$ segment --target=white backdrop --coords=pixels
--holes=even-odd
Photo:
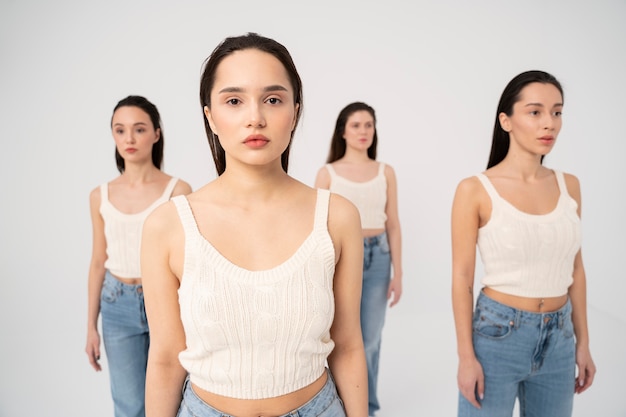
[[[453,415],[455,408],[455,351],[450,299],[449,215],[453,192],[460,179],[485,169],[496,106],[502,89],[512,76],[529,69],[542,69],[557,75],[565,90],[564,127],[546,165],[579,175],[583,194],[583,249],[588,278],[592,350],[600,370],[595,387],[577,399],[576,416],[606,409],[609,416],[626,416],[623,392],[624,351],[614,347],[624,339],[626,313],[622,305],[626,289],[622,258],[626,256],[626,198],[625,136],[622,122],[626,108],[626,2],[622,0],[585,2],[532,0],[523,2],[446,0],[323,1],[172,1],[154,0],[91,2],[78,1],[6,0],[0,1],[0,120],[2,198],[0,222],[0,416],[112,416],[106,371],[98,375],[89,367],[84,350],[86,323],[86,286],[92,239],[87,196],[91,189],[117,175],[109,126],[113,105],[128,94],[144,95],[161,109],[165,141],[165,171],[188,181],[196,189],[216,175],[204,133],[198,90],[202,62],[223,37],[253,31],[280,40],[291,52],[304,82],[304,115],[292,149],[290,172],[305,183],[312,184],[317,170],[324,162],[337,113],[347,103],[361,99],[376,108],[378,118],[379,158],[396,168],[404,243],[405,290],[402,302],[390,312],[383,350],[381,392],[384,407],[394,403],[395,415]]]

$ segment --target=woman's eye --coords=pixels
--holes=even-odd
[[[268,99],[268,102],[271,104],[278,104],[282,101],[278,98],[276,97],[272,97]]]
[[[240,103],[239,99],[233,98],[230,99],[226,102],[231,105],[236,105]]]

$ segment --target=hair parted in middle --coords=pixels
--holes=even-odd
[[[161,126],[161,117],[157,108],[154,104],[142,96],[134,95],[130,95],[119,101],[114,108],[111,123],[113,122],[113,116],[118,109],[122,107],[137,107],[146,113],[150,118],[153,125],[154,129],[159,131],[159,140],[153,144],[152,151],[152,161],[154,166],[162,170],[164,149],[164,137],[163,130]],[[122,173],[125,171],[125,161],[119,152],[116,146],[115,153],[116,164],[119,172]]]
[[[375,110],[367,104],[362,102],[354,102],[349,104],[341,110],[337,118],[335,127],[331,141],[331,144],[326,163],[331,163],[343,157],[346,151],[346,142],[344,138],[345,130],[348,119],[353,114],[359,111],[367,111],[372,116],[374,123],[374,132],[373,141],[367,152],[370,159],[375,160],[377,153],[377,134]]]
[[[237,51],[255,49],[272,55],[282,63],[286,71],[293,89],[294,103],[297,107],[296,122],[291,133],[292,140],[303,109],[303,91],[301,79],[289,52],[282,44],[272,39],[251,32],[244,35],[225,38],[213,51],[204,62],[200,85],[200,103],[207,137],[218,175],[222,174],[226,168],[225,152],[221,145],[217,136],[212,130],[205,116],[204,107],[211,108],[211,93],[214,86],[217,68],[224,58]],[[282,167],[287,173],[291,140],[281,157]]]

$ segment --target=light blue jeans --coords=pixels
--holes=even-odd
[[[484,399],[480,401],[482,409],[478,409],[473,406],[459,393],[458,417],[482,416],[497,417],[512,417],[516,397],[519,402],[521,417],[570,417],[572,413],[575,381],[575,345],[570,302],[557,311],[546,313],[533,313],[515,309],[494,301],[481,292],[478,298],[473,319],[473,342],[476,355],[483,368],[485,379]]]
[[[143,417],[145,413],[145,386],[147,359],[149,344],[149,334],[144,304],[143,289],[141,285],[127,285],[116,279],[107,270],[101,294],[101,309],[103,336],[109,370],[111,391],[114,404],[115,417]]]
[[[387,307],[387,295],[391,274],[391,261],[390,250],[386,233],[372,237],[364,238],[363,282],[361,304],[361,325],[367,365],[368,379],[369,415],[374,416],[375,412],[381,408],[377,396],[377,385],[382,334]]]
[[[280,417],[346,417],[343,403],[338,395],[334,381],[330,372],[328,372],[328,378],[325,384],[322,388],[315,396],[302,406]],[[192,388],[189,378],[186,378],[183,388],[183,398],[178,412],[177,417],[234,417],[215,409],[206,403],[196,395]]]

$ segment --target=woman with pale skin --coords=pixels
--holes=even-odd
[[[362,249],[357,208],[342,197],[308,187],[287,174],[289,149],[302,109],[302,84],[289,52],[279,42],[254,34],[225,38],[207,59],[201,79],[200,96],[207,136],[219,177],[184,198],[176,198],[157,209],[145,222],[142,250],[142,268],[151,341],[147,377],[146,405],[148,417],[221,416],[249,417],[294,415],[363,417],[367,415],[367,375],[359,319]]]
[[[342,195],[354,203],[360,211],[364,252],[363,267],[363,285],[361,303],[361,326],[368,368],[368,383],[369,415],[373,416],[380,406],[377,394],[377,384],[382,333],[386,313],[387,303],[392,308],[401,298],[402,286],[401,232],[398,211],[397,184],[394,169],[389,165],[376,161],[378,139],[374,108],[362,102],[355,102],[344,107],[338,116],[326,165],[319,170],[315,182],[315,186]]]
[[[100,371],[100,334],[98,330],[98,316],[102,315],[103,338],[109,366],[111,390],[116,417],[144,417],[144,392],[147,357],[150,338],[143,303],[143,292],[139,258],[142,223],[146,216],[157,206],[173,196],[191,192],[190,186],[185,182],[172,177],[161,170],[163,155],[163,135],[158,109],[142,96],[129,96],[116,104],[111,121],[111,128],[116,147],[115,156],[120,175],[111,181],[96,188],[90,194],[90,207],[93,231],[93,244],[88,286],[88,322],[86,352],[91,365],[96,371]]]
[[[581,251],[580,236],[581,193],[578,179],[573,175],[548,168],[542,164],[544,158],[553,148],[562,125],[563,89],[555,77],[542,71],[527,71],[513,78],[503,92],[498,108],[488,169],[482,173],[462,180],[457,187],[452,209],[452,297],[456,329],[458,356],[459,416],[511,416],[517,397],[522,417],[563,417],[572,415],[574,393],[582,393],[593,384],[596,369],[590,353],[586,306],[586,280]],[[480,251],[485,273],[481,280],[482,288],[473,311],[476,245]]]

